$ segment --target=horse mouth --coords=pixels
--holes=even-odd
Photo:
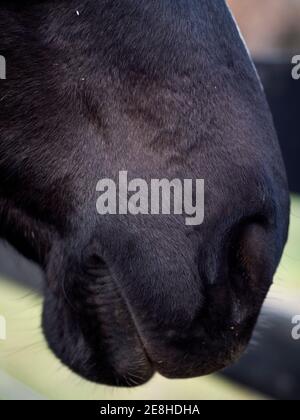
[[[46,293],[43,315],[43,329],[50,348],[59,359],[73,371],[89,381],[110,386],[133,387],[141,385],[149,381],[155,372],[159,373],[168,378],[188,378],[206,375],[222,369],[233,362],[242,353],[251,335],[245,339],[235,330],[234,335],[231,327],[226,335],[224,331],[212,334],[208,331],[211,327],[211,318],[204,321],[199,319],[188,329],[170,329],[165,326],[153,326],[144,316],[143,321],[132,312],[131,307],[122,295],[111,276],[105,276],[80,291],[80,304],[77,309],[75,305],[71,305],[60,297],[54,295],[49,289]]]
[[[50,290],[46,290],[43,314],[43,330],[47,341],[50,348],[59,359],[75,373],[92,382],[113,386],[131,387],[141,385],[149,381],[155,372],[154,366],[148,355],[144,344],[133,319],[130,308],[121,294],[113,279],[110,275],[104,275],[82,289],[76,297],[78,304],[70,303],[70,298],[66,299],[60,295],[55,294]]]

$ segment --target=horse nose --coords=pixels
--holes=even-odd
[[[265,172],[259,173],[252,171],[243,178],[242,184],[238,181],[229,183],[222,187],[224,191],[218,190],[216,194],[211,194],[211,190],[207,194],[204,223],[198,229],[201,240],[200,248],[199,267],[201,277],[207,286],[218,284],[223,285],[242,295],[244,291],[249,289],[258,290],[269,288],[281,256],[287,236],[288,226],[288,207],[289,199],[286,191],[274,185]],[[247,188],[243,187],[247,180]],[[213,195],[213,200],[209,196]]]
[[[218,272],[214,278],[208,277],[205,281],[203,272],[199,278],[202,284],[202,291],[201,298],[197,297],[197,309],[188,323],[182,324],[170,322],[177,310],[174,305],[172,316],[165,318],[165,322],[155,323],[151,330],[141,330],[147,352],[154,365],[156,370],[166,377],[179,378],[204,375],[227,366],[237,359],[245,348],[249,341],[263,302],[271,284],[277,263],[277,252],[274,246],[274,235],[278,234],[276,226],[271,226],[266,220],[253,218],[232,225],[231,239],[227,244],[227,251],[224,251],[225,241],[213,257],[217,260]],[[183,294],[182,301],[186,306],[190,305]]]
[[[252,289],[254,292],[260,289],[268,289],[271,285],[276,266],[276,251],[274,248],[274,236],[276,236],[276,229],[262,221],[248,222],[243,223],[238,226],[233,236],[228,253],[229,275],[231,284],[234,290],[241,293],[244,289]]]
[[[212,307],[208,309],[212,317],[220,319],[220,325],[225,323],[234,328],[242,328],[249,316],[259,311],[261,306],[272,283],[279,258],[279,248],[275,238],[279,233],[275,225],[269,224],[266,219],[250,218],[232,225],[231,230],[225,234],[218,249],[213,248],[205,261],[206,270],[204,269],[201,276],[205,285],[204,290],[206,301]]]
[[[245,300],[249,298],[249,294],[253,294],[256,299],[259,295],[265,295],[271,286],[272,282],[281,252],[279,236],[280,236],[280,231],[274,222],[272,222],[264,215],[244,218],[228,226],[221,239],[210,247],[204,258],[206,262],[200,261],[200,266],[203,266],[202,271],[202,276],[208,292],[212,286],[218,286],[231,292],[232,299]]]

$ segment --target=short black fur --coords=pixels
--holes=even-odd
[[[285,172],[271,116],[257,76],[224,0],[107,0],[21,1],[11,0],[0,2],[0,52],[7,60],[7,79],[0,82],[0,234],[23,254],[41,264],[46,274],[43,326],[48,343],[57,356],[74,371],[95,382],[128,386],[144,383],[157,371],[168,377],[191,377],[210,373],[236,360],[247,344],[280,258],[287,237],[289,201]],[[200,178],[206,181],[205,223],[198,228],[186,227],[181,216],[137,217],[131,216],[101,217],[96,214],[96,183],[101,178],[117,178],[119,170],[128,170],[131,177],[154,178]]]

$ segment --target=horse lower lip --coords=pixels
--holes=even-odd
[[[101,278],[101,294],[97,293],[99,299],[104,301],[90,312],[91,317],[96,319],[95,330],[99,324],[101,329],[97,340],[103,343],[104,352],[109,354],[109,359],[113,373],[118,377],[118,383],[128,386],[141,384],[148,381],[154,372],[152,363],[149,358],[128,303],[122,295],[115,279],[111,276],[106,276]],[[101,359],[101,354],[95,356]],[[91,296],[94,296],[95,290]]]

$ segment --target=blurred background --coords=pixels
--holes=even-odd
[[[47,348],[40,327],[41,301],[40,292],[42,275],[38,269],[21,258],[6,244],[0,245],[0,316],[5,315],[7,326],[7,341],[0,341],[0,399],[200,399],[300,399],[300,341],[292,338],[292,319],[300,313],[300,165],[300,141],[298,127],[298,100],[300,103],[300,81],[293,80],[291,75],[292,67],[291,60],[293,56],[300,54],[300,0],[228,0],[229,4],[239,24],[259,71],[274,118],[287,167],[291,191],[292,205],[290,236],[281,264],[247,353],[237,365],[222,373],[205,378],[177,381],[170,381],[157,376],[148,384],[137,389],[121,390],[91,384],[81,379],[60,364]]]

